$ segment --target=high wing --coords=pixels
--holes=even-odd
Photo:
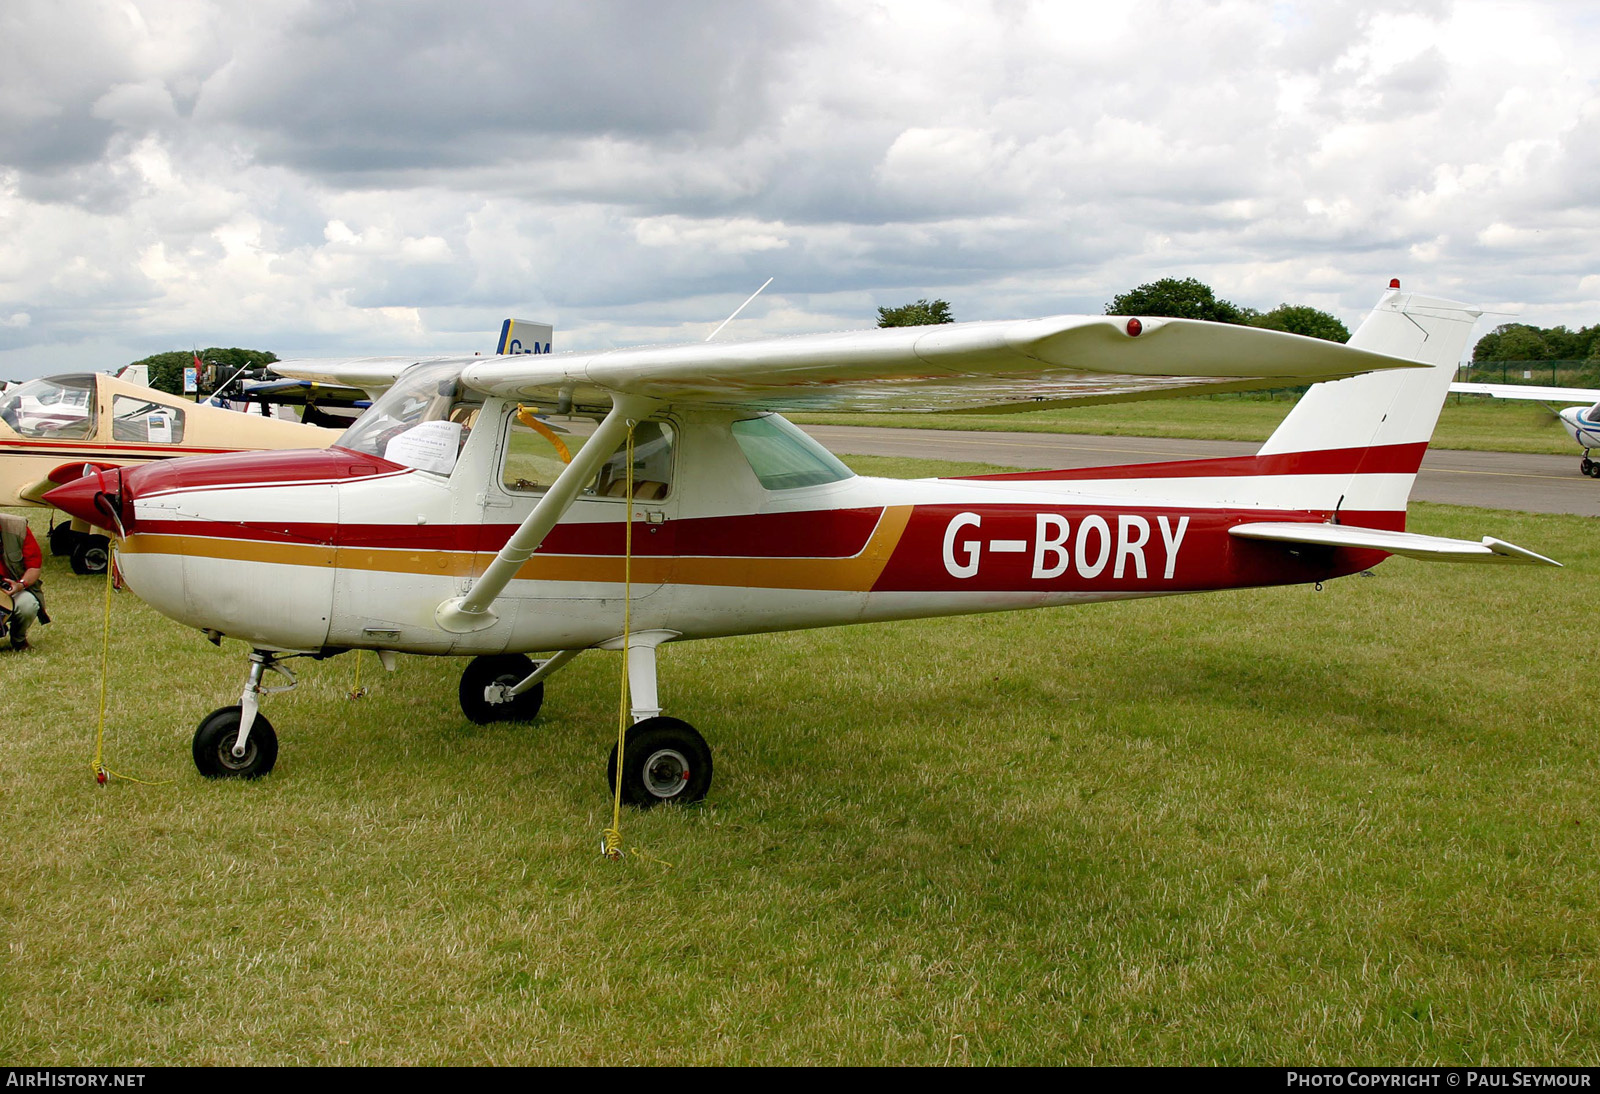
[[[289,379],[302,380],[333,389],[341,388],[362,391],[371,399],[379,398],[403,371],[415,364],[429,359],[413,357],[365,357],[337,359],[303,359],[275,362],[270,367],[272,372]]]
[[[1275,542],[1378,550],[1428,561],[1471,562],[1502,562],[1561,566],[1558,562],[1528,550],[1491,537],[1483,537],[1481,542],[1346,525],[1274,522],[1241,524],[1228,529],[1234,537]]]
[[[805,335],[731,343],[708,343],[489,359],[469,359],[461,378],[466,386],[488,394],[550,405],[606,405],[616,395],[786,410],[1017,411],[1217,391],[1247,390],[1315,383],[1381,369],[1422,367],[1411,361],[1272,330],[1179,319],[1061,316],[1044,319],[982,322]]]
[[[1587,389],[1511,384],[1496,384],[1465,382],[1455,382],[1450,385],[1450,392],[1462,394],[1482,394],[1504,399],[1591,405],[1600,401],[1600,389]]]

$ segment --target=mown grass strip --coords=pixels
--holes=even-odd
[[[91,776],[100,585],[48,562],[53,624],[24,656],[0,650],[0,932],[0,1057],[13,1064],[306,1063],[1287,1063],[1600,1063],[1600,851],[1590,613],[1598,551],[1593,520],[1417,505],[1412,528],[1453,537],[1493,533],[1560,558],[1569,569],[1429,566],[1400,560],[1328,585],[730,639],[663,649],[662,693],[669,710],[699,725],[717,751],[717,782],[705,807],[630,815],[628,837],[677,865],[604,862],[595,849],[610,804],[603,777],[617,666],[613,655],[587,654],[553,682],[533,725],[474,727],[455,708],[456,660],[409,658],[351,703],[349,657],[306,666],[301,689],[269,701],[284,746],[276,773],[256,784],[206,782],[192,771],[188,737],[203,714],[237,700],[244,660],[236,642],[219,651],[124,593],[116,598],[109,756],[118,770],[174,780],[169,786],[95,785]],[[858,458],[858,470],[918,475],[971,468]]]

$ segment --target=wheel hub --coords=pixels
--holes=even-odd
[[[661,749],[648,756],[643,768],[643,780],[646,788],[651,795],[659,799],[669,799],[683,792],[691,776],[689,762],[683,754],[673,749]]]
[[[247,741],[244,755],[236,757],[233,750],[238,738],[237,731],[232,735],[218,742],[217,751],[219,762],[230,770],[246,770],[254,763],[257,755],[257,745],[254,739]]]

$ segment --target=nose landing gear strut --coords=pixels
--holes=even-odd
[[[255,649],[250,656],[250,673],[239,704],[218,709],[206,717],[197,728],[193,741],[193,755],[196,766],[202,775],[211,778],[231,777],[253,779],[267,774],[274,766],[278,749],[276,734],[270,723],[259,711],[259,696],[287,691],[296,686],[295,675],[280,661],[300,654],[285,654]],[[270,687],[262,686],[263,675],[269,670],[284,676],[289,683]]]

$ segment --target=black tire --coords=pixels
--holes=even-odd
[[[1595,464],[1587,455],[1580,459],[1580,470],[1583,475],[1588,476],[1593,476],[1595,469]]]
[[[82,575],[102,574],[106,572],[110,557],[109,538],[98,535],[80,535],[71,552],[71,567],[74,573]]]
[[[622,802],[641,808],[647,808],[667,803],[686,805],[702,801],[710,789],[713,769],[711,751],[701,734],[689,724],[674,718],[658,716],[635,723],[627,732],[621,794]],[[608,786],[615,794],[617,775],[617,749],[613,744],[608,763]]]
[[[475,657],[462,673],[458,691],[459,702],[464,715],[472,722],[482,725],[504,721],[521,722],[535,719],[542,704],[544,686],[542,682],[505,703],[490,703],[484,691],[492,684],[515,685],[534,671],[535,665],[531,658],[521,653]]]
[[[199,773],[208,778],[235,778],[254,779],[265,775],[273,769],[278,751],[276,734],[270,722],[258,712],[250,732],[245,757],[237,758],[232,755],[232,746],[237,739],[242,716],[242,707],[236,705],[217,709],[199,724],[193,739],[193,758]]]
[[[62,523],[51,528],[48,535],[51,554],[58,557],[70,557],[76,544],[83,534],[73,530],[70,523]]]

